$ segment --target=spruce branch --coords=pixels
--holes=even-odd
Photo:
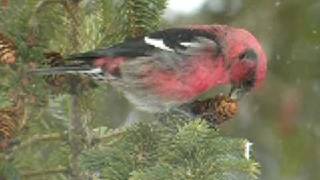
[[[40,24],[38,15],[43,12],[46,12],[47,9],[53,6],[49,6],[51,5],[63,5],[63,0],[40,0],[35,6],[33,10],[30,18],[28,22],[28,44],[30,47],[35,46],[39,35],[39,26]]]
[[[67,131],[63,133],[38,134],[36,134],[26,140],[22,141],[20,144],[14,145],[10,148],[9,153],[13,154],[20,150],[41,142],[46,142],[46,143],[54,141],[67,141],[68,139],[68,133]],[[92,137],[92,141],[93,145],[97,144],[102,142],[105,143],[111,142],[115,140],[120,139],[125,135],[125,130],[123,129],[117,129],[115,130],[111,130],[107,133],[103,135],[96,135]],[[4,157],[6,156],[0,156],[0,160],[3,159],[8,159]]]
[[[62,133],[39,134],[34,135],[26,140],[25,140],[20,143],[15,144],[11,146],[8,150],[5,151],[5,153],[0,153],[0,162],[4,162],[9,160],[13,160],[15,155],[21,150],[36,145],[34,144],[44,143],[48,143],[56,141],[63,142],[68,142],[68,144],[70,144],[68,141],[68,134],[67,130],[66,132]],[[117,129],[115,130],[111,130],[107,133],[102,135],[94,135],[92,138],[90,145],[93,146],[103,143],[105,145],[109,144],[112,145],[112,143],[116,142],[122,139],[125,135],[125,129]]]
[[[59,4],[64,5],[64,1],[62,0],[42,0],[38,2],[35,6],[33,10],[32,14],[30,18],[29,23],[30,28],[35,29],[38,25],[37,18],[39,17],[37,17],[39,13],[44,12],[48,6],[54,4],[52,5]]]
[[[69,169],[66,167],[56,167],[52,168],[44,170],[38,170],[28,171],[24,171],[20,174],[25,178],[29,178],[39,176],[49,175],[53,174],[62,173],[67,173]]]
[[[178,127],[169,127],[159,123],[142,122],[130,127],[124,131],[123,138],[116,141],[110,146],[102,143],[98,148],[84,152],[81,161],[83,168],[92,172],[99,172],[102,178],[118,177],[121,179],[178,179],[227,179],[233,176],[243,177],[245,179],[256,179],[259,172],[259,166],[255,161],[246,157],[246,148],[247,140],[236,138],[223,137],[217,131],[209,127],[207,123],[201,120],[193,120],[183,125],[180,123],[177,124]]]
[[[94,145],[102,143],[106,144],[107,143],[111,143],[116,140],[122,139],[125,135],[125,129],[118,129],[114,130],[111,130],[107,133],[103,135],[95,135],[92,139],[92,144]]]
[[[77,28],[80,27],[80,18],[81,20],[80,13],[80,9],[79,4],[81,0],[77,1],[73,0],[65,0],[64,5],[64,7],[69,17],[69,24],[70,22],[69,29],[70,27],[69,33],[69,37],[71,42],[72,48],[71,46],[71,51],[78,51],[80,48],[80,40],[79,31],[81,31]]]
[[[63,0],[42,0],[37,3],[35,8],[34,9],[34,14],[36,14],[43,11],[45,7],[50,5],[53,4],[62,4],[63,2]]]
[[[141,36],[149,32],[151,32],[159,28],[161,14],[162,14],[166,6],[167,0],[126,0],[128,1],[123,1],[119,8],[121,14],[123,18],[121,22],[126,24],[122,26],[122,33],[127,37],[134,37]]]
[[[68,132],[69,137],[70,151],[71,151],[69,163],[70,169],[70,178],[76,180],[84,180],[88,178],[85,174],[80,167],[80,163],[79,158],[81,153],[90,143],[87,124],[87,119],[82,118],[82,115],[80,99],[81,92],[80,91],[78,80],[76,77],[70,78],[71,88],[71,94],[70,115],[69,128]],[[73,51],[78,51],[80,48],[79,29],[78,29],[80,21],[80,12],[79,14],[80,9],[79,5],[80,1],[66,0],[65,7],[69,15],[70,27],[69,35]]]
[[[33,136],[17,145],[13,146],[10,150],[10,153],[14,153],[29,146],[36,144],[40,142],[60,141],[62,141],[66,139],[67,135],[67,133],[52,133],[50,134],[37,134],[33,135]]]

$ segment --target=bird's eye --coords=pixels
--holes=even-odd
[[[240,54],[239,58],[240,60],[244,59],[253,60],[257,60],[257,55],[253,49],[247,49],[246,51],[241,54]]]

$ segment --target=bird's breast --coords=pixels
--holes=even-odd
[[[229,79],[229,76],[227,71],[222,60],[219,59],[213,60],[210,57],[197,58],[193,60],[189,60],[187,64],[185,64],[178,69],[172,71],[154,70],[151,71],[149,77],[149,82],[147,82],[152,88],[155,93],[162,98],[167,100],[183,102],[188,102],[192,100],[206,92],[212,88],[221,85],[228,83]]]

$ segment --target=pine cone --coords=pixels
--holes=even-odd
[[[11,117],[6,114],[2,112],[0,112],[1,113],[0,116],[0,150],[6,148],[15,135],[16,131],[16,125],[14,121]]]
[[[220,124],[235,117],[235,116],[238,111],[238,102],[232,99],[228,96],[226,96],[221,94],[207,100],[199,101],[195,101],[192,105],[192,111],[195,115],[200,117],[215,125],[216,124]]]
[[[0,32],[0,63],[7,64],[14,64],[16,62],[17,56],[16,47],[14,43],[9,39],[2,34]]]
[[[0,150],[3,149],[7,148],[11,141],[17,134],[26,123],[26,114],[25,107],[20,98],[13,107],[11,107],[0,109]]]

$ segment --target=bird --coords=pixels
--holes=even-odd
[[[230,85],[230,90],[229,94],[232,99],[239,99],[249,92],[261,86],[265,82],[267,71],[267,56],[259,41],[247,30],[226,25],[193,25],[185,27],[170,28],[156,31],[146,35],[129,39],[110,47],[101,48],[85,52],[73,54],[64,57],[65,64],[61,66],[48,68],[37,69],[32,72],[42,75],[59,74],[74,74],[87,76],[99,82],[109,84],[123,93],[126,98],[140,110],[150,112],[164,112],[176,107],[195,101],[200,96],[213,89],[226,85]]]

